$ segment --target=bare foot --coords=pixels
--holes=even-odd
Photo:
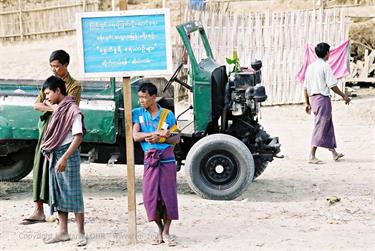
[[[310,164],[324,164],[324,162],[316,158],[310,158],[308,162]]]
[[[42,214],[38,214],[34,212],[31,216],[23,219],[22,220],[20,223],[22,225],[27,225],[36,223],[45,222],[45,217],[44,213]]]
[[[46,216],[45,218],[45,215],[43,211],[41,211],[37,210],[39,211],[34,211],[34,212],[29,218],[29,219],[40,220],[45,220]]]
[[[70,240],[70,237],[68,233],[63,233],[65,234],[59,233],[54,236],[54,237],[49,239],[45,239],[44,242],[46,244],[51,244],[59,242],[66,241]]]
[[[163,243],[164,241],[163,242],[163,237],[161,233],[158,233],[155,237],[151,242],[152,245],[159,245]]]

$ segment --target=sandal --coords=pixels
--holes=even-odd
[[[344,157],[344,154],[340,153],[338,153],[333,157],[334,161],[338,161],[340,158]]]
[[[172,236],[168,235],[165,235],[164,238],[164,242],[170,247],[176,246],[177,244]]]
[[[80,247],[88,245],[87,244],[87,239],[85,235],[83,234],[79,234],[78,239],[76,243],[76,246]]]
[[[153,240],[152,238],[151,245],[159,245],[163,243],[164,243],[162,236],[158,235],[157,234],[154,238]]]

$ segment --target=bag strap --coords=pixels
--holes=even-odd
[[[157,128],[158,131],[161,130],[162,127],[165,121],[168,114],[169,110],[164,108],[161,108],[160,120]]]
[[[160,108],[163,110],[161,110],[160,119],[157,129],[158,131],[161,130],[162,127],[164,123],[169,112],[169,110],[164,108]],[[171,132],[177,131],[178,130],[176,125],[173,125],[170,129]],[[164,143],[166,139],[164,138],[157,141],[160,143]],[[176,144],[173,144],[173,148],[175,145]]]

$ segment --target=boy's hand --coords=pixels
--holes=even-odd
[[[160,137],[164,137],[167,138],[171,136],[171,134],[170,130],[161,130],[159,131],[158,132],[158,133]]]
[[[311,105],[307,104],[309,105],[305,105],[305,111],[307,114],[311,114]]]
[[[348,104],[350,103],[351,99],[346,95],[343,97],[345,104],[349,105]]]
[[[56,110],[58,105],[56,104],[52,104],[48,101],[50,100],[44,100],[43,104],[48,107],[51,108],[54,112]]]
[[[56,164],[56,171],[59,173],[64,172],[67,164],[67,160],[66,159],[62,157],[63,158],[60,158]]]
[[[145,141],[151,144],[155,144],[153,143],[159,142],[157,141],[161,138],[160,137],[158,134],[154,133],[152,134],[151,134],[145,138]]]

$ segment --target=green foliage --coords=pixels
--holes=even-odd
[[[230,73],[236,72],[240,72],[240,65],[238,56],[237,51],[233,51],[233,55],[232,58],[226,58],[226,60],[227,64],[232,65],[233,65],[233,68],[231,72]]]

